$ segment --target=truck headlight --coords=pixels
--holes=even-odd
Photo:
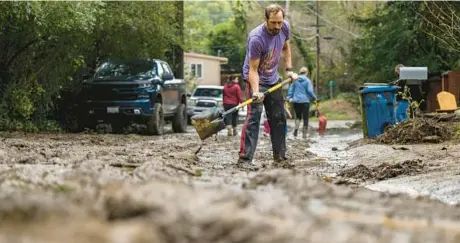
[[[140,84],[139,87],[142,88],[149,88],[153,86],[151,83],[143,83],[145,84]]]
[[[195,106],[196,104],[196,100],[190,99],[187,101],[188,106],[189,105]]]

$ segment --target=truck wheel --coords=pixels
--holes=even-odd
[[[95,131],[97,126],[97,122],[92,120],[88,120],[90,119],[83,121],[80,120],[78,124],[78,126],[80,131],[85,131],[87,129],[91,129],[89,130]]]
[[[162,135],[164,131],[164,118],[163,109],[161,103],[156,103],[155,102],[154,109],[152,116],[148,118],[146,126],[147,126],[147,133],[150,135]]]
[[[84,128],[81,128],[81,123],[80,125],[77,116],[70,114],[65,114],[63,120],[62,124],[65,130],[74,133],[80,132],[84,130]]]
[[[123,130],[125,126],[125,123],[119,122],[112,122],[111,125],[112,133],[119,134],[123,133]]]
[[[187,126],[187,119],[186,108],[185,104],[180,104],[172,121],[172,129],[174,133],[182,133],[186,132]]]

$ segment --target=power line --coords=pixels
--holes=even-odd
[[[296,35],[292,33],[292,30],[291,33],[290,33],[292,37],[293,37],[300,40],[310,41],[316,38],[316,35],[309,37],[301,37]]]
[[[357,38],[360,38],[361,36],[352,32],[348,31],[329,20],[322,16],[312,9],[307,6],[303,6],[311,12],[315,14],[318,17],[325,21],[331,25],[332,25],[338,28],[344,32],[349,34]]]

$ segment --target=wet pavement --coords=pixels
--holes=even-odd
[[[156,136],[97,134],[36,134],[2,133],[0,144],[0,225],[0,242],[133,242],[447,242],[457,242],[460,238],[460,212],[457,206],[419,196],[422,192],[431,197],[456,202],[457,161],[460,154],[456,144],[426,145],[415,145],[400,147],[370,144],[349,148],[347,143],[363,138],[360,130],[332,129],[323,137],[317,137],[313,127],[308,141],[288,136],[288,156],[296,167],[288,169],[272,164],[270,139],[261,135],[254,161],[259,167],[259,171],[247,171],[236,166],[239,147],[239,137],[226,137],[224,131],[215,138],[206,139],[199,154],[194,154],[202,143],[191,127],[187,133]],[[366,168],[370,176],[358,181],[339,176],[341,172],[354,168]],[[412,170],[402,175],[404,161],[421,159],[418,174],[411,176]],[[375,179],[372,175],[394,175],[391,179]],[[364,187],[382,191],[403,192],[395,194],[368,190]],[[333,128],[335,123],[329,120],[328,127]],[[338,128],[347,122],[336,122]]]

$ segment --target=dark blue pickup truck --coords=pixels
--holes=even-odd
[[[101,64],[92,77],[84,81],[82,91],[83,101],[81,106],[80,119],[85,127],[94,128],[100,122],[110,123],[114,133],[122,132],[124,126],[132,122],[145,124],[147,128],[147,133],[153,135],[160,135],[164,133],[165,120],[171,120],[173,132],[179,133],[186,132],[187,125],[186,86],[183,80],[175,79],[168,63],[157,59],[147,60],[119,61],[108,61]]]

